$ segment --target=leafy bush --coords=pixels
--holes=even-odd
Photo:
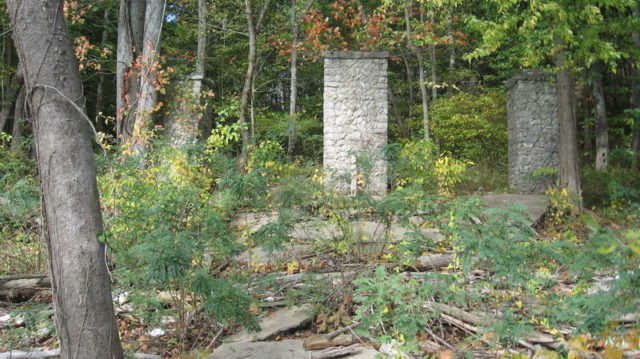
[[[422,139],[406,143],[398,155],[394,168],[395,174],[395,185],[400,187],[409,186],[414,186],[431,193],[437,193],[441,195],[452,195],[454,192],[454,188],[462,179],[462,175],[470,162],[453,158],[445,155],[439,155],[435,144],[429,140]]]
[[[586,167],[582,170],[581,177],[584,204],[589,207],[594,206],[604,207],[612,205],[616,203],[619,205],[628,204],[632,201],[640,202],[640,195],[636,193],[640,190],[640,178],[637,171],[619,167],[611,167],[606,171],[598,171],[591,167]]]
[[[500,168],[506,165],[508,148],[506,114],[506,99],[501,89],[486,89],[478,95],[473,93],[461,92],[448,97],[440,97],[431,108],[431,125],[433,137],[443,151],[450,152],[454,157],[477,163],[482,163],[493,168]]]
[[[214,319],[224,322],[238,322],[251,327],[256,327],[256,321],[247,311],[249,296],[234,282],[228,282],[223,278],[216,278],[209,273],[212,264],[218,264],[241,249],[228,225],[229,219],[226,215],[229,211],[210,190],[214,184],[204,157],[198,151],[191,155],[169,148],[156,151],[146,158],[145,166],[141,167],[139,158],[125,157],[115,158],[99,180],[106,220],[105,232],[101,237],[113,250],[116,266],[115,274],[121,283],[144,297],[155,290],[170,292],[173,299],[173,305],[178,315],[179,328],[186,328],[189,318],[186,314],[189,307],[201,302],[204,310],[214,315]],[[154,300],[147,300],[146,304],[152,305]]]

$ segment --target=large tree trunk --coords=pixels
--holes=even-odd
[[[603,78],[602,69],[603,67],[601,63],[594,65],[592,83],[592,93],[594,100],[595,109],[594,113],[596,121],[596,155],[595,168],[599,171],[607,171],[609,146],[608,139],[608,126],[605,99],[603,88]]]
[[[566,188],[572,197],[572,201],[580,208],[582,204],[581,191],[578,161],[577,133],[576,116],[575,109],[576,105],[575,94],[575,83],[573,74],[565,67],[565,61],[564,44],[560,39],[557,43],[560,50],[554,55],[554,59],[557,70],[556,78],[558,109],[558,117],[560,132],[560,153],[559,184],[561,188]]]
[[[55,321],[63,359],[74,358],[118,359],[124,357],[117,331],[112,301],[109,275],[105,257],[105,245],[97,239],[103,228],[89,128],[90,123],[85,111],[81,81],[59,0],[8,0],[7,4],[13,25],[13,35],[24,72],[27,100],[33,120],[41,193],[46,224],[53,298],[56,311]]]
[[[138,101],[137,97],[140,92],[140,69],[135,66],[136,61],[140,59],[142,53],[144,30],[145,26],[144,22],[146,5],[145,0],[121,0],[120,5],[118,23],[118,34],[116,80],[116,118],[117,136],[121,144],[127,142],[133,133],[135,117]]]
[[[151,126],[152,116],[156,109],[157,101],[157,74],[160,57],[160,49],[159,45],[164,15],[165,4],[165,0],[147,0],[145,12],[144,33],[140,70],[140,90],[131,141],[132,149],[135,154],[141,154],[145,152],[148,141],[148,131]]]

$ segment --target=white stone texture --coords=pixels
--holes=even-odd
[[[360,189],[376,196],[385,196],[387,187],[387,165],[384,155],[384,150],[387,143],[388,95],[387,52],[366,52],[338,53],[325,53],[324,70],[324,170],[327,175],[326,184],[339,191],[354,194]],[[358,166],[356,158],[360,158],[365,165]]]
[[[551,82],[552,76],[537,70],[528,70],[513,77],[507,84],[507,92],[508,100],[507,107],[508,129],[508,148],[509,186],[520,194],[533,193],[542,193],[551,183],[552,179],[548,177],[531,175],[534,171],[543,168],[559,168],[559,126],[557,116],[557,105],[555,85]]]

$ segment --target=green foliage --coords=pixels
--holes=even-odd
[[[637,192],[640,191],[640,181],[637,170],[633,170],[614,166],[610,166],[607,171],[598,171],[591,167],[584,167],[581,173],[581,180],[583,191],[583,196],[584,204],[589,207],[604,207],[616,205],[620,210],[633,202],[640,202],[640,197]]]
[[[421,305],[428,298],[421,295],[418,282],[414,280],[405,280],[402,274],[387,274],[385,267],[377,266],[373,277],[364,277],[356,279],[354,283],[357,287],[353,300],[360,305],[356,311],[355,320],[360,322],[358,329],[360,333],[371,335],[382,343],[389,342],[393,339],[409,344],[410,349],[417,348],[418,341],[417,334],[421,331],[430,316]]]
[[[179,326],[184,329],[187,308],[202,300],[205,310],[212,312],[217,305],[225,310],[215,311],[215,317],[222,322],[238,322],[255,328],[255,321],[247,312],[248,297],[246,293],[238,287],[239,282],[232,282],[206,274],[213,263],[219,263],[229,256],[236,254],[241,248],[228,224],[225,208],[221,208],[210,191],[212,185],[205,159],[196,153],[190,155],[171,149],[164,149],[146,158],[145,167],[140,167],[140,158],[117,158],[99,179],[105,209],[107,242],[113,253],[117,265],[115,273],[123,285],[146,296],[150,290],[170,291],[180,321]],[[228,298],[234,298],[233,303],[229,303]]]
[[[431,125],[433,136],[442,151],[449,152],[456,158],[484,164],[489,167],[497,169],[504,168],[507,162],[507,134],[506,111],[506,99],[502,89],[483,89],[480,93],[461,92],[448,96],[439,98],[431,108]]]
[[[456,159],[445,155],[439,155],[435,144],[429,140],[421,139],[405,143],[395,160],[394,168],[395,174],[395,185],[399,187],[414,186],[431,193],[437,193],[441,195],[453,195],[455,185],[462,181],[462,176],[470,162]]]

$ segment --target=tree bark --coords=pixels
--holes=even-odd
[[[596,121],[596,155],[595,168],[599,171],[607,171],[609,146],[608,135],[608,127],[605,98],[603,88],[603,68],[601,63],[594,65],[591,84],[594,101],[594,113]]]
[[[560,132],[560,150],[559,187],[566,188],[572,197],[572,201],[580,208],[582,204],[580,180],[578,161],[577,132],[575,106],[576,108],[575,91],[575,83],[573,74],[565,66],[565,57],[564,42],[558,39],[557,44],[559,49],[554,56],[554,61],[557,69],[556,78],[556,93],[558,105],[558,117]]]
[[[49,256],[53,300],[56,311],[55,321],[63,359],[74,358],[118,359],[124,357],[117,331],[112,301],[109,275],[105,258],[106,246],[97,239],[103,228],[91,141],[89,135],[89,122],[84,105],[82,85],[72,46],[69,39],[61,5],[58,0],[9,0],[7,3],[13,26],[13,35],[24,72],[27,101],[33,118],[38,167]]]
[[[147,0],[145,12],[144,31],[144,36],[142,44],[142,52],[140,64],[140,89],[135,117],[135,122],[133,126],[133,133],[130,139],[134,154],[140,154],[144,153],[148,144],[148,131],[150,127],[153,113],[157,104],[157,75],[160,49],[159,45],[164,15],[165,4],[165,0]]]
[[[138,101],[137,97],[140,92],[140,70],[136,63],[141,57],[144,32],[144,22],[146,6],[145,0],[121,0],[120,5],[118,23],[118,34],[116,80],[116,131],[120,143],[128,142],[133,133],[133,129]]]

